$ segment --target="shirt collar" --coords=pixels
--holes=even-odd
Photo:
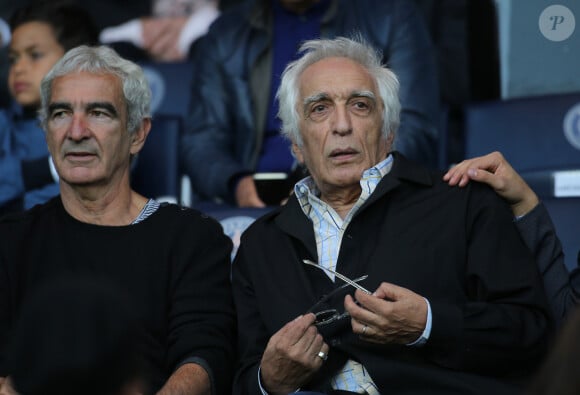
[[[393,156],[389,153],[386,158],[372,167],[364,171],[360,180],[360,184],[364,192],[365,188],[370,196],[378,184],[386,174],[388,174],[392,167],[393,163]],[[303,207],[310,196],[318,198],[320,197],[320,191],[316,185],[312,177],[309,176],[296,183],[294,187],[294,191],[299,202]]]

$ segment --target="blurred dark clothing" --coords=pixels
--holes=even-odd
[[[0,377],[12,375],[6,360],[6,343],[15,336],[14,327],[18,313],[26,297],[52,278],[72,273],[102,279],[125,290],[129,296],[139,323],[138,340],[147,363],[147,394],[157,392],[177,368],[186,363],[196,363],[207,370],[215,395],[230,394],[235,335],[235,316],[229,280],[231,241],[216,221],[194,210],[170,204],[163,204],[145,220],[129,226],[100,226],[79,221],[67,213],[59,196],[26,212],[7,215],[0,220],[0,328]]]
[[[461,106],[470,100],[469,62],[468,41],[468,11],[467,0],[415,0],[425,18],[427,26],[436,49],[436,54],[441,98],[442,102],[452,107]]]
[[[23,305],[8,356],[11,373],[11,379],[16,390],[23,395],[45,395],[49,394],[72,395],[99,395],[119,393],[121,388],[130,382],[142,379],[145,375],[143,363],[137,340],[138,328],[134,309],[124,291],[105,280],[87,277],[68,275],[45,283],[27,298]]]

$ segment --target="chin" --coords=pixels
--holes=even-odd
[[[64,171],[61,176],[62,180],[70,185],[83,186],[94,184],[101,179],[94,172],[89,169],[75,169],[72,171]]]
[[[30,98],[23,95],[21,95],[15,97],[15,101],[21,106],[26,109],[36,109],[40,106],[40,102],[36,100],[30,99]]]

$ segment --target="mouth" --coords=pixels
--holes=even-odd
[[[345,149],[336,149],[332,151],[331,152],[329,156],[331,159],[344,160],[349,159],[353,157],[359,153],[355,150],[351,148],[347,148]]]
[[[91,152],[81,151],[78,151],[74,152],[69,152],[65,153],[65,158],[72,162],[86,162],[90,161],[96,157],[96,154],[95,154]]]
[[[18,82],[14,83],[12,88],[15,94],[21,93],[27,90],[29,85],[28,83],[21,82]]]

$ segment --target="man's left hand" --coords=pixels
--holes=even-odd
[[[373,294],[369,295],[359,290],[355,294],[358,305],[350,295],[346,296],[344,304],[351,317],[352,332],[359,334],[361,338],[370,342],[385,344],[410,344],[419,338],[425,329],[428,309],[426,300],[421,296],[405,288],[383,282]]]

